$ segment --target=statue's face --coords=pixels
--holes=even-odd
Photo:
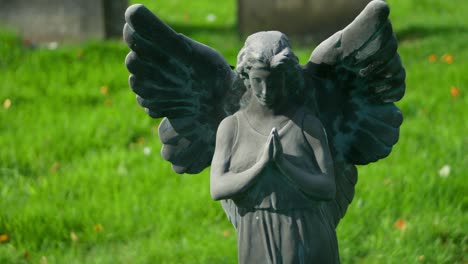
[[[251,86],[252,92],[255,97],[260,104],[269,108],[270,108],[285,96],[287,96],[285,90],[284,73],[278,73],[272,74],[269,70],[262,68],[252,68],[249,73],[249,78]]]

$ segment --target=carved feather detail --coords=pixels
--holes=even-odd
[[[131,50],[126,59],[126,66],[131,74],[129,80],[130,87],[137,95],[137,101],[153,119],[164,117],[159,128],[159,136],[163,144],[161,152],[163,158],[171,162],[174,170],[178,173],[197,173],[210,165],[214,150],[216,130],[222,119],[238,109],[243,87],[241,82],[237,82],[238,76],[220,54],[211,48],[174,31],[142,5],[133,5],[127,9],[125,16],[124,38]]]
[[[397,51],[397,41],[388,18],[389,8],[385,1],[375,0],[370,2],[358,17],[344,29],[323,42],[314,50],[309,61],[304,67],[304,72],[309,89],[313,89],[313,96],[321,100],[312,101],[327,132],[335,162],[337,194],[334,202],[328,204],[325,209],[337,224],[342,217],[353,197],[355,180],[358,176],[353,165],[364,165],[378,160],[388,156],[399,137],[399,128],[403,120],[402,112],[393,104],[404,96],[405,88],[405,72]]]

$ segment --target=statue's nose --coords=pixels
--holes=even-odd
[[[264,97],[267,93],[267,86],[266,82],[262,82],[262,94]]]

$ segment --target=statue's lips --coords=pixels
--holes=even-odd
[[[265,105],[270,105],[274,102],[273,101],[272,97],[266,97],[260,96],[258,97],[257,97],[259,102]]]
[[[257,98],[259,102],[261,102],[263,104],[270,104],[274,101],[272,96],[268,96],[256,95]]]

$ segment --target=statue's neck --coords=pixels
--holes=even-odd
[[[284,126],[289,120],[293,119],[294,114],[296,113],[297,107],[295,104],[285,104],[277,105],[273,108],[268,107],[259,103],[254,97],[249,104],[244,110],[250,123],[255,129],[263,134],[268,135],[273,127],[275,127],[278,129]]]
[[[250,116],[254,117],[257,119],[262,119],[266,118],[271,117],[277,114],[277,111],[272,107],[268,107],[259,103],[255,98],[252,98],[249,104],[246,108],[246,113]]]
[[[251,126],[257,131],[266,136],[268,136],[274,126],[277,129],[279,129],[286,125],[289,120],[293,119],[293,116],[296,112],[297,106],[293,104],[285,104],[289,107],[277,108],[272,108],[265,106],[261,104],[257,101],[258,102],[251,102],[244,110],[248,121]],[[253,97],[252,100],[256,100]],[[276,107],[279,105],[275,105]]]
[[[286,100],[277,103],[271,106],[271,107],[260,104],[255,98],[252,98],[249,103],[249,104],[246,108],[246,113],[250,116],[254,116],[260,118],[270,118],[276,116],[288,116],[294,113],[297,107],[290,100]]]

